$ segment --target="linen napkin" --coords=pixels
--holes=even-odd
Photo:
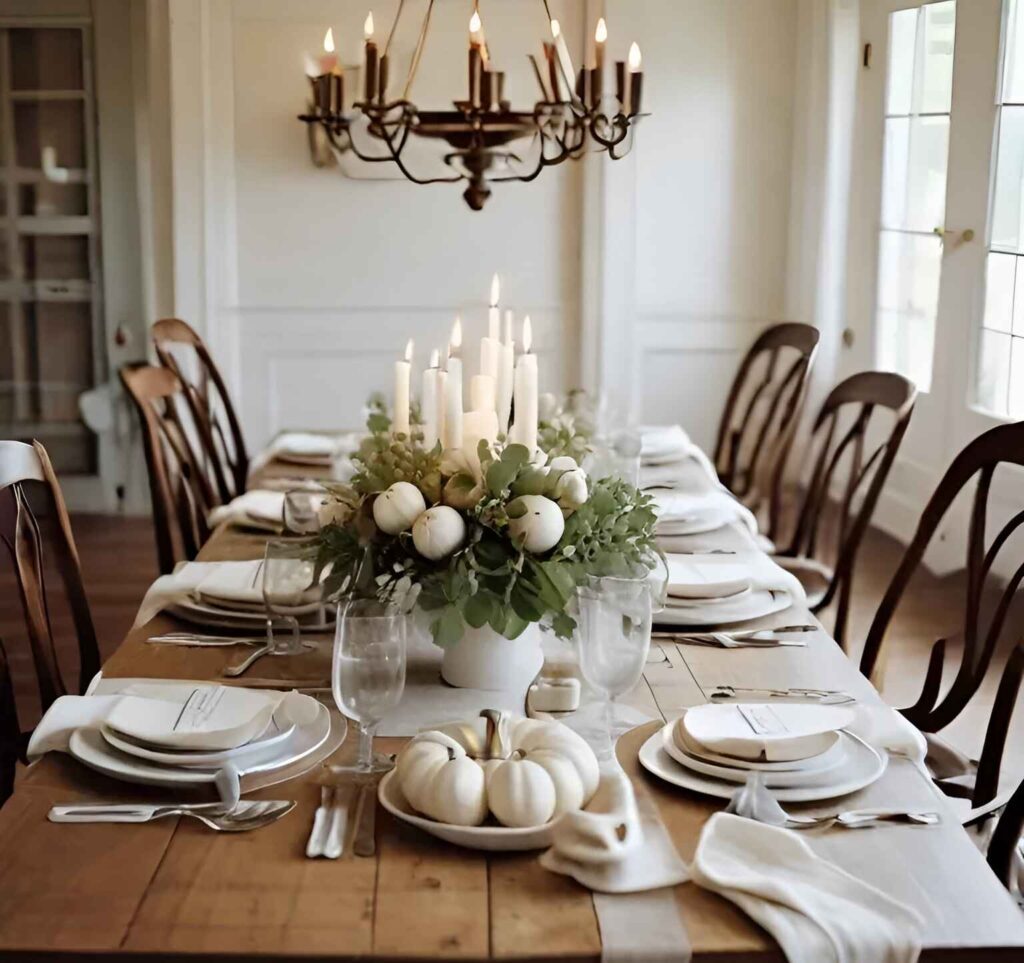
[[[211,693],[224,687],[186,682],[168,682],[134,683],[117,694],[78,696],[61,696],[54,702],[35,728],[27,748],[27,758],[32,761],[50,751],[67,751],[72,733],[78,728],[98,728],[106,722],[112,713],[135,709],[143,711],[164,711],[181,708],[198,692],[204,690]],[[257,710],[273,712],[290,692],[255,690],[235,690],[245,692]],[[301,711],[301,702],[295,702],[296,711]]]
[[[721,590],[721,586],[733,586],[746,581],[752,591],[786,591],[795,604],[807,601],[804,589],[796,576],[782,568],[769,557],[757,551],[733,556],[667,554],[669,574],[668,587],[668,605],[673,608],[682,607],[700,607],[699,594],[707,591],[705,598],[714,598],[713,590],[718,587],[719,596],[723,597],[733,593]]]
[[[208,515],[208,524],[213,527],[225,522],[246,527],[257,528],[272,532],[282,531],[285,492],[262,489],[252,489],[238,496],[228,503],[214,508]]]
[[[196,599],[201,591],[207,597],[262,605],[261,574],[263,559],[244,561],[186,562],[179,565],[173,573],[157,578],[147,591],[137,613],[133,628],[143,625],[164,609],[178,602]]]
[[[654,509],[657,517],[656,533],[661,536],[688,534],[696,521],[711,514],[722,517],[723,524],[742,523],[753,537],[758,535],[758,522],[752,511],[723,489],[717,487],[710,491],[698,493],[675,491],[659,491],[653,495]]]
[[[269,451],[274,455],[286,458],[314,462],[329,462],[338,455],[351,453],[358,449],[360,437],[357,433],[349,432],[338,434],[326,434],[306,432],[285,432],[276,437],[269,447]]]
[[[640,428],[641,442],[641,460],[640,487],[644,489],[655,488],[672,488],[684,482],[687,477],[687,462],[695,462],[715,487],[721,485],[713,464],[705,452],[692,441],[680,425],[646,426]]]
[[[899,712],[887,705],[858,703],[854,708],[855,718],[846,728],[872,746],[891,754],[905,757],[917,763],[923,762],[928,750],[928,744],[924,735]]]
[[[636,794],[628,777],[620,768],[603,770],[597,792],[585,811],[565,813],[552,827],[552,847],[540,856],[540,864],[549,871],[572,877],[592,890],[610,894],[633,893],[679,884],[688,879],[687,868],[680,858],[651,798],[646,793]]]
[[[916,912],[818,856],[794,832],[720,812],[711,816],[702,832],[691,868],[692,881],[729,899],[775,937],[790,963],[915,963],[920,952],[920,932],[924,922]]]

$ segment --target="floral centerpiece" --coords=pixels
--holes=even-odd
[[[570,637],[575,628],[571,604],[577,588],[592,576],[642,577],[653,567],[655,517],[649,496],[616,479],[589,479],[574,456],[557,452],[573,450],[582,456],[586,444],[562,424],[544,436],[543,426],[535,453],[524,445],[483,439],[463,448],[443,450],[439,441],[428,450],[414,418],[408,434],[395,432],[381,403],[370,406],[368,434],[353,457],[354,473],[348,483],[328,485],[329,496],[322,508],[317,567],[331,593],[375,598],[421,612],[436,643],[446,649],[445,677],[456,684],[458,672],[448,671],[449,651],[468,640],[479,648],[485,641],[520,639],[543,623],[561,637]],[[535,672],[540,664],[522,667],[522,672]],[[556,453],[544,451],[545,440]],[[492,643],[487,659],[495,658]]]

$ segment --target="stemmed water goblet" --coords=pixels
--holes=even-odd
[[[303,642],[297,615],[315,611],[323,602],[321,590],[314,582],[316,539],[300,539],[269,539],[266,544],[262,573],[261,587],[266,613],[267,642],[272,655],[295,655],[312,646],[312,642]],[[275,622],[282,622],[291,630],[287,635],[275,634]]]

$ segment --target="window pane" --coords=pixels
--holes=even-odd
[[[911,230],[930,231],[943,225],[948,151],[949,117],[944,117],[890,119],[886,121],[882,222],[884,227]]]
[[[1024,49],[1024,6],[1017,0],[1006,0],[1006,14],[1005,53],[1001,102],[1024,103],[1024,58],[1020,57]]]
[[[978,404],[986,410],[999,414],[1004,414],[1006,410],[1010,370],[1010,336],[1003,333],[981,330],[977,393]]]
[[[1021,187],[1024,174],[1024,107],[1001,107],[1000,112],[995,181],[993,200],[991,245],[996,248],[1022,252],[1022,194]]]
[[[907,9],[892,14],[890,21],[887,114],[910,114],[912,107],[912,98],[918,9]]]
[[[987,260],[985,309],[983,319],[984,326],[993,330],[1010,332],[1014,309],[1014,281],[1017,257],[1006,254],[990,253]]]
[[[1018,336],[1024,336],[1024,257],[1016,257],[1016,277],[1013,316],[1013,333]],[[1002,255],[989,254],[990,258]]]
[[[939,238],[882,231],[880,237],[878,308],[879,363],[885,369],[899,371],[914,380],[922,390],[927,390],[930,384],[935,322],[941,269],[942,247]]]
[[[919,109],[922,113],[949,112],[951,107],[955,22],[955,0],[924,6],[924,35],[922,55],[923,65],[923,77]]]

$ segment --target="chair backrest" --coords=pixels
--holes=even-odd
[[[58,697],[68,691],[61,674],[50,618],[50,606],[44,568],[44,542],[50,546],[77,637],[79,653],[79,676],[77,692],[82,693],[100,667],[99,652],[90,610],[82,581],[78,554],[60,487],[46,451],[37,441],[32,444],[6,440],[0,442],[0,537],[9,550],[17,583],[43,711]],[[36,497],[46,512],[48,524],[42,528],[29,500]]]
[[[883,645],[890,624],[909,583],[952,503],[977,475],[969,526],[966,565],[966,589],[963,607],[963,649],[953,684],[943,694],[942,687],[946,639],[940,639],[933,645],[918,701],[901,712],[924,732],[938,732],[956,718],[976,692],[988,670],[1014,595],[1024,577],[1024,561],[1016,567],[1005,584],[992,573],[994,564],[1015,531],[1024,525],[1024,511],[1017,512],[994,536],[986,547],[988,502],[994,473],[999,464],[1024,465],[1024,422],[997,426],[973,439],[953,461],[924,509],[915,533],[891,581],[869,629],[861,659],[861,672],[872,677],[882,666]],[[992,601],[993,605],[983,606],[983,600]]]
[[[12,794],[17,763],[21,753],[21,737],[16,708],[12,680],[9,672],[6,653],[2,640],[0,640],[0,806]]]
[[[784,461],[798,422],[820,334],[816,327],[800,323],[781,323],[762,332],[745,355],[728,394],[719,427],[714,458],[715,466],[721,480],[737,496],[752,505],[759,501],[779,461]]]
[[[120,369],[120,377],[140,416],[150,488],[159,566],[162,573],[171,572],[178,561],[193,559],[210,534],[206,519],[208,512],[219,503],[202,468],[193,429],[182,415],[189,412],[180,380],[170,369],[147,365],[126,365]]]
[[[911,418],[917,395],[915,384],[897,373],[869,371],[855,374],[838,384],[826,398],[812,427],[809,452],[816,451],[809,480],[797,509],[797,520],[790,543],[778,554],[796,558],[819,559],[821,535],[826,523],[835,530],[834,553],[828,587],[816,610],[824,609],[838,597],[834,634],[836,641],[843,645],[851,596],[853,571],[857,553]],[[772,506],[781,505],[785,462],[778,463],[772,485]],[[881,432],[881,440],[867,458],[865,452],[871,428]],[[779,522],[773,515],[768,535],[777,541]],[[833,493],[839,495],[837,512],[830,512]]]
[[[1024,642],[1019,642],[1009,657],[995,697],[973,788],[972,805],[975,809],[995,799],[997,795],[1001,762],[1011,718],[1017,702],[1024,668]],[[1022,781],[1005,805],[989,840],[987,859],[993,870],[1008,889],[1011,883],[1011,872],[1019,842],[1024,831],[1024,781]]]
[[[206,462],[209,466],[220,502],[226,502],[245,491],[249,467],[249,461],[240,424],[222,376],[202,339],[185,321],[175,318],[158,320],[152,325],[151,333],[156,352],[161,364],[175,373],[182,383],[186,402],[191,412]],[[192,352],[196,360],[194,378],[187,375],[172,348],[183,345]]]

